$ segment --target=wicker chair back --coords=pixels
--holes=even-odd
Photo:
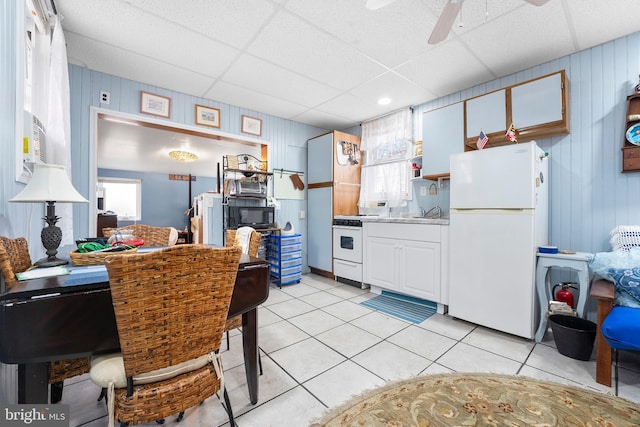
[[[170,227],[157,227],[144,224],[135,224],[117,228],[103,228],[103,235],[107,238],[111,236],[115,230],[131,230],[134,238],[140,238],[144,239],[144,243],[143,247],[169,246],[171,232],[172,228]]]
[[[25,238],[22,237],[13,239],[2,236],[0,236],[0,267],[1,273],[6,284],[10,285],[16,282],[17,280],[15,273],[20,273],[25,271],[31,267],[32,263],[29,252],[28,244]]]
[[[241,253],[240,248],[214,248],[201,245],[185,244],[143,254],[114,255],[107,258],[105,264],[109,274],[111,291],[126,376],[131,377],[172,366],[218,351],[232,294]],[[208,363],[205,367],[159,382],[136,385],[129,393],[125,387],[114,392],[115,418],[120,421],[137,424],[158,420],[197,405],[206,398],[216,393],[220,387],[220,379],[212,365]]]

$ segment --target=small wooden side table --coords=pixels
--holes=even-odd
[[[176,244],[186,244],[190,243],[189,238],[189,232],[187,231],[178,231],[178,238]]]
[[[589,286],[591,275],[588,264],[593,257],[592,253],[578,252],[574,254],[565,254],[561,253],[553,254],[543,253],[537,252],[536,285],[539,303],[541,312],[539,325],[535,335],[535,341],[540,343],[547,329],[547,313],[549,301],[553,299],[550,283],[549,272],[550,268],[566,268],[576,271],[578,276],[579,295],[576,308],[577,316],[584,317],[584,309],[589,291]]]

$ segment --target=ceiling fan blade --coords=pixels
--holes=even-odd
[[[432,32],[428,41],[429,44],[436,44],[446,39],[457,16],[462,6],[463,0],[450,0],[446,5],[441,14]]]
[[[550,0],[525,0],[529,3],[535,6],[541,6],[548,2]]]
[[[376,10],[383,7],[396,1],[397,0],[367,0],[366,7],[367,9],[372,10]]]

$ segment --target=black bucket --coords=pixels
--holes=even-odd
[[[557,314],[549,316],[549,322],[551,326],[557,349],[561,354],[574,359],[586,361],[590,360],[597,329],[597,325],[593,322],[577,317]]]

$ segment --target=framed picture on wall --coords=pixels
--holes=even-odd
[[[170,98],[142,91],[140,91],[140,112],[142,113],[154,115],[162,117],[169,118],[170,116],[170,106],[171,100]]]
[[[220,128],[220,110],[216,108],[209,107],[200,105],[196,105],[196,124],[208,126],[216,128]]]
[[[242,132],[245,133],[254,135],[261,136],[262,121],[259,119],[244,115],[242,115]]]

